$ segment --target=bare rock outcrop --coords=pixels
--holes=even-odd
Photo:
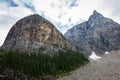
[[[54,53],[60,50],[65,49],[71,49],[72,47],[71,45],[57,29],[53,24],[41,16],[37,14],[33,14],[35,15],[32,15],[25,17],[21,19],[14,25],[13,26],[9,32],[3,45],[2,46],[3,49],[8,50],[14,50],[25,51],[32,52],[41,51],[45,53]]]

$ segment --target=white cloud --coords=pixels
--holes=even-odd
[[[71,7],[69,6],[72,1],[76,1],[74,0],[34,0],[33,3],[34,4],[37,11],[37,13],[41,14],[41,12],[45,12],[45,17],[50,20],[52,21],[50,22],[60,22],[63,26],[63,27],[67,27],[66,30],[61,30],[58,25],[58,29],[63,33],[65,33],[67,30],[68,29],[72,27],[73,26],[70,26],[72,24],[74,25],[81,22],[81,18],[83,20],[87,20],[91,14],[92,14],[94,10],[96,10],[101,13],[105,15],[103,16],[109,17],[113,19],[118,22],[118,17],[113,17],[110,12],[112,11],[104,6],[106,5],[104,4],[105,0],[77,0],[76,4],[79,4],[76,6]],[[71,23],[69,21],[70,17],[71,19]],[[67,26],[64,26],[65,24]],[[67,24],[71,24],[70,25],[69,25]],[[55,24],[57,23],[53,23]]]
[[[0,31],[0,32],[4,31],[2,29],[8,29],[13,26],[10,25],[16,24],[15,23],[16,21],[23,17],[34,13],[39,13],[37,14],[43,15],[44,13],[44,17],[51,21],[62,33],[64,33],[70,28],[74,25],[79,24],[77,23],[83,22],[80,20],[87,20],[94,10],[96,10],[101,13],[106,17],[112,18],[114,20],[120,23],[120,8],[119,10],[120,5],[120,1],[118,0],[85,0],[13,0],[15,4],[19,5],[16,7],[12,7],[9,5],[3,0],[0,4]],[[30,5],[29,7],[25,6],[25,4]],[[73,2],[74,2],[73,5],[72,3]],[[72,6],[70,6],[71,4],[72,4]],[[1,33],[0,37],[2,35]],[[1,30],[1,26],[2,28]],[[1,46],[1,42],[0,44]],[[33,12],[34,11],[36,12]]]
[[[0,45],[2,45],[6,37],[9,30],[9,28],[5,29],[0,27]]]

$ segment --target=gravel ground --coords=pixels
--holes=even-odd
[[[120,50],[118,51],[113,51],[108,54],[104,54],[101,59],[100,59],[96,61],[90,60],[92,62],[90,63],[86,66],[82,67],[81,68],[74,71],[70,73],[70,75],[59,78],[58,80],[120,80]]]

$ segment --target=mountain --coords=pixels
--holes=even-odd
[[[64,36],[66,37],[77,50],[84,52],[84,54],[90,55],[92,51],[95,51],[97,55],[98,54],[102,54],[106,51],[108,51],[120,49],[120,25],[112,20],[112,19],[107,18],[102,15],[96,11],[94,11],[92,15],[89,17],[88,21],[86,21],[77,25],[76,25],[72,28],[67,31]]]
[[[41,16],[37,14],[33,14],[35,15],[32,15],[25,17],[21,19],[13,25],[13,26],[9,32],[3,45],[2,46],[3,49],[8,50],[13,50],[26,51],[31,52],[42,51],[44,53],[54,53],[60,50],[67,49],[71,49],[72,47],[71,45],[64,37],[55,27],[53,24]]]

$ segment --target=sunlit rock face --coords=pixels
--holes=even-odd
[[[6,50],[12,50],[10,49],[15,50],[25,51],[34,52],[39,51],[39,50],[44,52],[45,53],[54,53],[58,51],[58,50],[65,49],[71,49],[72,47],[71,45],[63,36],[55,27],[53,24],[44,18],[40,16],[37,14],[33,15],[31,15],[23,18],[21,19],[14,25],[13,26],[9,32],[3,45],[2,48]]]
[[[120,49],[120,25],[112,20],[113,19],[106,18],[102,15],[96,11],[94,11],[92,15],[89,17],[88,21],[86,21],[80,24],[76,25],[71,29],[66,32],[64,36],[71,42],[73,46],[80,51],[84,52],[85,54],[90,55],[92,51],[95,51],[96,54],[103,54],[106,52],[104,51],[109,51],[113,50]]]

